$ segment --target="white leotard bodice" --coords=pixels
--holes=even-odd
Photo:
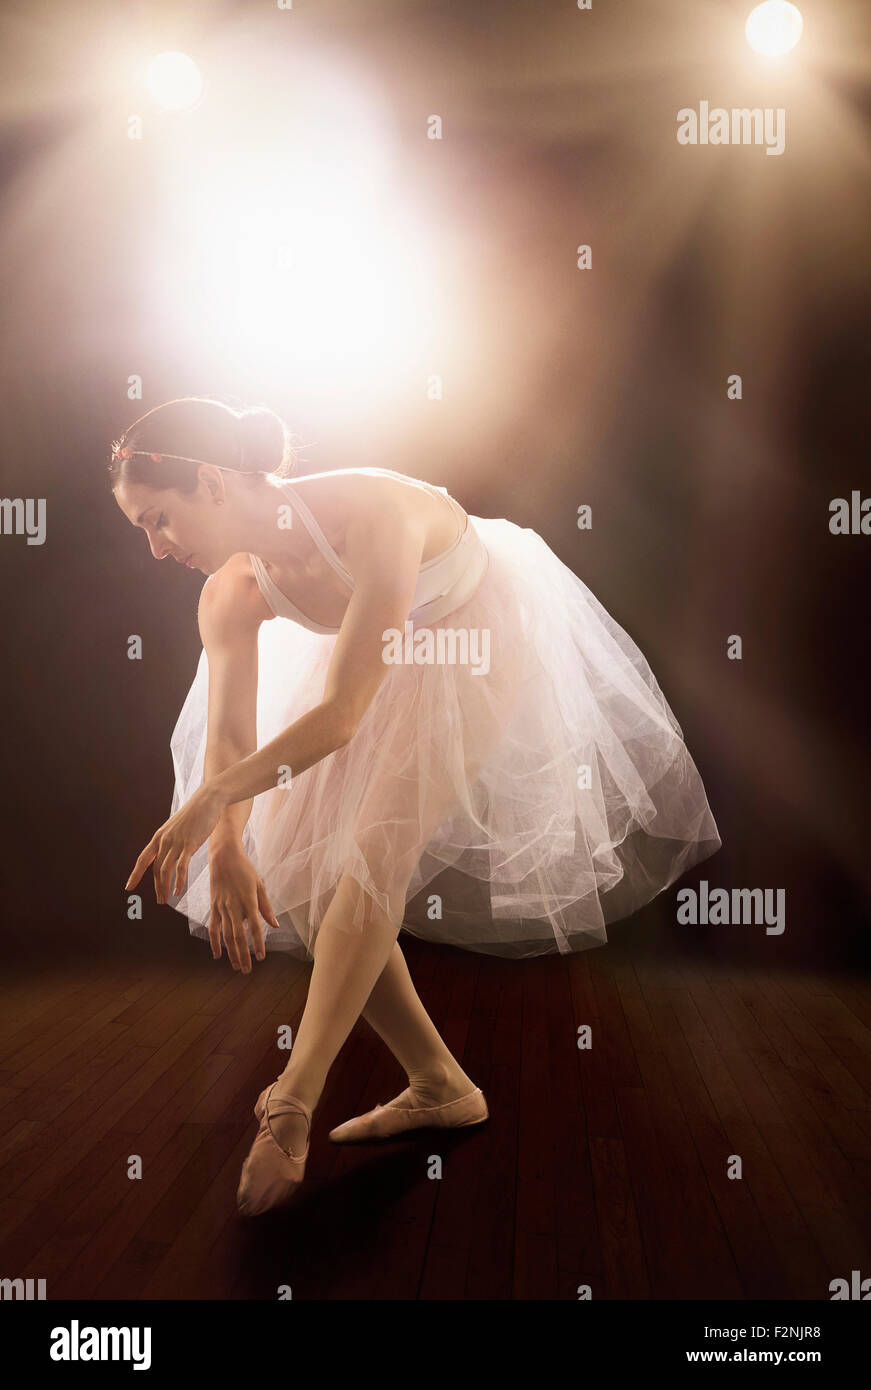
[[[416,626],[438,621],[455,610],[473,594],[487,569],[489,558],[487,550],[472,523],[446,489],[409,480],[417,485],[441,492],[451,506],[458,520],[459,534],[446,551],[421,565],[409,618]],[[275,615],[288,618],[317,633],[336,634],[340,628],[318,624],[301,612],[275,584],[259,556],[248,553],[260,592]],[[281,492],[300,519],[323,556],[352,592],[355,586],[353,577],[342,563],[307,505],[289,478],[281,483]]]

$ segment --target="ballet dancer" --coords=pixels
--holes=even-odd
[[[156,896],[187,916],[190,929],[243,974],[273,950],[313,961],[307,1001],[287,1066],[256,1100],[258,1133],[243,1167],[236,1200],[240,1214],[254,1215],[285,1204],[303,1181],[314,1113],[336,1056],[361,1014],[391,1050],[409,1080],[400,1096],[333,1129],[334,1142],[360,1142],[427,1126],[470,1127],[488,1119],[486,1099],[440,1036],[417,994],[398,940],[408,900],[447,869],[480,894],[474,912],[433,893],[419,937],[514,958],[585,949],[606,942],[605,924],[628,915],[721,845],[703,785],[669,706],[639,648],[536,532],[503,519],[471,517],[446,490],[383,467],[298,476],[292,438],[282,419],[263,406],[240,411],[212,398],[169,401],[138,418],[113,445],[109,471],[115,501],[133,526],[145,532],[152,553],[206,574],[197,612],[203,651],[171,740],[176,779],[171,815],[140,852],[126,886],[131,891],[151,866]]]

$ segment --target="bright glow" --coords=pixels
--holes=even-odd
[[[163,165],[168,177],[155,243],[161,250],[141,284],[150,309],[160,317],[154,332],[171,334],[178,355],[210,352],[228,378],[257,382],[257,392],[292,392],[295,404],[330,417],[385,413],[393,399],[419,401],[439,352],[439,332],[449,332],[450,247],[440,251],[439,206],[423,206],[396,174],[398,141],[390,108],[373,82],[330,57],[321,61],[310,55],[294,74],[281,112],[263,120],[254,101],[241,100],[238,86],[213,62],[209,122],[178,126]]]
[[[767,0],[752,11],[746,20],[745,31],[748,42],[755,52],[768,56],[780,56],[792,50],[798,42],[803,30],[803,19],[799,10],[787,0]]]
[[[203,81],[197,64],[186,54],[175,51],[160,53],[150,64],[146,78],[146,85],[153,99],[166,110],[180,110],[193,106],[199,98],[203,88]]]

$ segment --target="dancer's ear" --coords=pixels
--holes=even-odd
[[[214,502],[218,504],[224,503],[226,496],[225,482],[221,470],[214,465],[204,463],[198,467],[198,482],[204,486]]]

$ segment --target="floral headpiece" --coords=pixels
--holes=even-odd
[[[157,464],[166,459],[185,461],[200,464],[207,461],[172,454],[130,449],[126,446],[122,446],[121,441],[114,441],[112,448],[112,454],[113,460],[124,460],[136,456],[148,457]],[[213,465],[219,467],[220,465]]]

